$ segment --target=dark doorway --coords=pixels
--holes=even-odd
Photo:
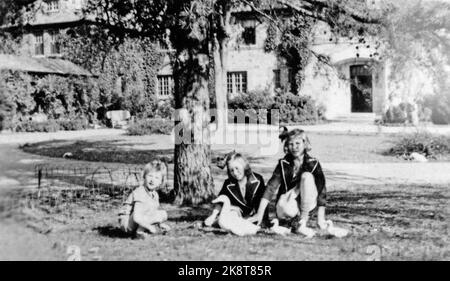
[[[372,83],[372,73],[370,67],[366,65],[354,65],[350,67],[351,91],[351,112],[373,112]]]

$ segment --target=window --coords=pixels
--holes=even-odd
[[[161,40],[162,41],[158,41],[158,47],[159,51],[169,51],[170,49],[167,43],[166,42]]]
[[[227,75],[227,93],[229,94],[246,93],[247,91],[247,72],[228,72]]]
[[[288,71],[288,84],[290,88],[290,92],[295,94],[296,92],[296,81],[295,77],[296,75],[295,71],[291,68],[289,68]]]
[[[281,87],[281,81],[280,70],[278,69],[274,70],[273,69],[274,79],[274,88],[276,89],[280,89]]]
[[[47,11],[50,12],[55,12],[59,11],[60,5],[59,1],[58,1],[52,0],[54,1],[49,1],[47,4]]]
[[[75,9],[82,9],[83,7],[84,5],[85,7],[85,0],[72,0],[72,5],[74,5]]]
[[[243,33],[242,38],[243,36],[244,43],[247,45],[251,45],[256,44],[256,36],[255,27],[245,27]]]
[[[60,38],[60,34],[59,30],[55,30],[55,31],[50,32],[50,48],[51,54],[60,54],[60,41],[59,43]]]
[[[157,92],[159,97],[168,97],[172,94],[173,86],[173,77],[170,75],[158,75],[157,80],[158,78],[158,85]]]
[[[42,31],[41,33],[39,33],[35,34],[35,55],[44,55],[44,39]]]

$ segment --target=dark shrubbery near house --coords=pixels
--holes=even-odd
[[[269,91],[252,91],[247,93],[243,93],[238,95],[229,101],[229,109],[254,109],[256,110],[261,109],[269,109],[273,105],[274,99]]]
[[[34,113],[45,114],[49,120],[71,120],[76,116],[86,120],[91,124],[100,123],[107,124],[106,112],[110,110],[127,110],[136,118],[141,119],[158,117],[163,118],[171,117],[173,111],[170,102],[162,102],[156,98],[157,83],[155,78],[163,59],[163,54],[157,50],[157,46],[147,40],[127,39],[122,42],[116,42],[104,34],[103,30],[94,26],[71,29],[67,34],[63,34],[61,49],[64,59],[74,62],[97,76],[93,77],[64,76],[52,75],[36,75],[13,71],[1,71],[0,94],[0,129],[9,129],[23,131],[42,131],[46,124],[38,124],[27,122]],[[74,122],[62,121],[60,130],[72,130],[85,128],[84,122]]]
[[[273,109],[279,110],[280,122],[287,124],[291,123],[304,124],[314,124],[324,120],[324,108],[317,105],[311,97],[297,95],[290,93],[284,93],[278,92],[274,97],[269,91],[254,91],[246,94],[242,94],[236,97],[229,102],[229,109],[238,109],[247,110],[251,109],[260,110],[267,110],[268,112]]]
[[[127,134],[137,136],[155,134],[164,134],[169,135],[174,127],[174,121],[166,119],[162,119],[156,118],[158,119],[142,119],[134,122],[130,124],[130,125],[127,129]]]
[[[445,125],[450,124],[450,91],[446,94],[440,94],[434,95],[425,99],[424,105],[431,109],[431,120],[434,124]]]
[[[88,124],[89,124],[88,120],[84,118],[78,118],[80,119],[66,120],[58,120],[57,122],[60,128],[60,130],[72,131],[77,130],[83,130],[88,128]]]
[[[417,133],[408,135],[400,137],[395,141],[393,146],[388,152],[389,155],[401,156],[402,155],[408,155],[413,152],[420,153],[428,157],[433,157],[450,156],[450,137],[442,135],[432,135],[428,133],[424,132],[419,132]]]
[[[383,117],[383,123],[406,123],[408,119],[407,117],[406,106],[402,106],[405,104],[401,104],[398,106],[390,106]]]
[[[70,131],[79,130],[84,130],[88,128],[88,120],[84,118],[76,118],[78,119],[66,120],[56,120],[52,119],[45,121],[35,121],[29,120],[16,122],[13,128],[15,132],[54,132],[62,130]]]
[[[55,132],[60,130],[60,126],[59,125],[55,120],[51,120],[40,122],[28,120],[27,121],[23,121],[16,124],[15,129],[16,132]]]
[[[174,110],[174,99],[168,99],[170,100],[166,100],[156,103],[151,113],[148,113],[149,117],[165,119],[172,119],[172,117]]]
[[[297,95],[290,93],[281,93],[276,95],[274,100],[274,104],[271,109],[280,109],[280,122],[286,123],[315,124],[325,119],[324,116],[325,111],[323,107],[317,105],[311,97],[307,96]]]
[[[392,106],[388,108],[383,117],[382,122],[385,124],[409,124],[413,123],[413,115],[414,107],[412,104],[404,102],[399,104],[398,106]],[[420,103],[418,113],[417,119],[418,117],[419,122],[430,122],[431,120],[432,113],[431,109],[421,104]]]

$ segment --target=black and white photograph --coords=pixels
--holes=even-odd
[[[164,269],[168,276],[203,279],[224,277],[271,278],[277,275],[276,262],[290,261],[450,261],[450,0],[0,0],[0,261],[155,261],[171,263],[171,269]]]

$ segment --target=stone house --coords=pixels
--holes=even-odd
[[[372,47],[344,38],[336,38],[330,43],[330,32],[325,24],[318,24],[314,29],[312,49],[319,54],[329,56],[331,65],[319,65],[316,58],[311,58],[305,70],[306,77],[299,94],[312,96],[316,101],[326,109],[326,119],[332,119],[373,120],[376,116],[382,115],[386,107],[387,91],[387,74],[385,63],[376,60],[374,55],[375,51]],[[234,32],[229,42],[227,56],[228,64],[226,85],[228,96],[231,97],[243,92],[268,90],[272,92],[279,88],[290,90],[294,80],[294,76],[285,59],[279,57],[273,52],[265,52],[264,46],[267,35],[267,23],[255,20],[235,13],[235,19]],[[30,33],[23,37],[22,54],[38,57],[59,57],[58,35],[64,30],[84,23],[80,12],[85,0],[51,0],[43,2],[45,6],[42,14],[37,15],[30,29]],[[169,97],[172,91],[173,81],[169,60],[167,55],[164,63],[157,76],[157,93],[160,98]]]
[[[374,44],[363,43],[345,38],[333,38],[333,42],[330,42],[331,31],[325,23],[318,23],[313,29],[311,48],[315,53],[329,57],[330,64],[320,64],[315,56],[311,57],[305,69],[305,79],[298,94],[310,96],[326,109],[326,119],[372,120],[383,114],[386,96],[386,74],[384,63],[376,59],[375,54]],[[289,90],[293,88],[294,79],[292,71],[288,66],[286,59],[278,57],[275,52],[266,52],[264,48],[267,35],[268,23],[242,18],[236,23],[240,26],[230,40],[228,55],[227,91],[231,96],[240,91],[259,91],[268,90],[272,92],[280,88]],[[240,35],[238,31],[250,34],[249,38]],[[244,40],[238,38],[242,36]]]

